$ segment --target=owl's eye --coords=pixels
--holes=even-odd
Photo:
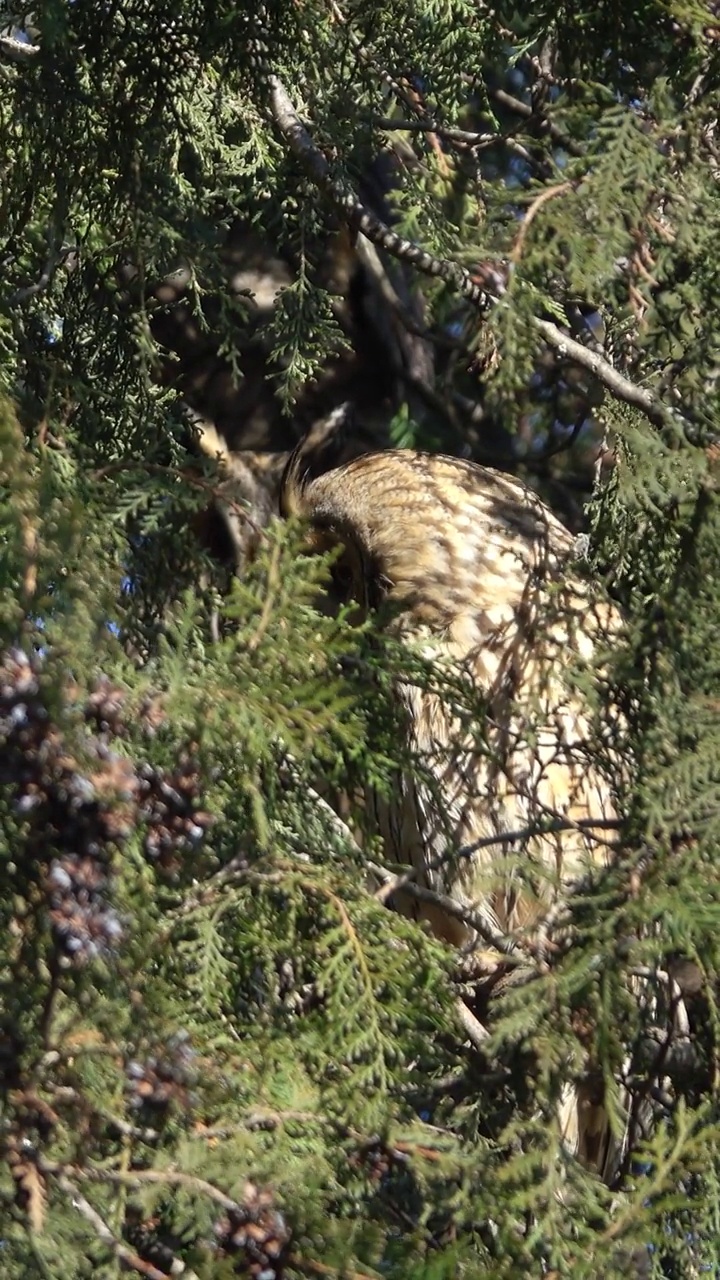
[[[352,593],[355,583],[354,574],[352,565],[347,557],[341,557],[332,568],[332,574],[333,584],[337,592],[345,598],[349,598]]]

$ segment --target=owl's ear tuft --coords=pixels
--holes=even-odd
[[[308,516],[307,490],[313,479],[334,467],[338,462],[350,428],[353,422],[353,410],[350,402],[345,402],[314,424],[298,444],[288,459],[282,478],[280,492],[280,512],[285,518]]]
[[[305,491],[310,479],[304,454],[304,440],[291,453],[282,476],[279,497],[279,507],[281,516],[285,518],[301,518],[307,514],[307,509],[305,501]]]

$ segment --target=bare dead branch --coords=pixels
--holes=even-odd
[[[357,240],[357,252],[360,260],[377,286],[382,299],[409,333],[426,341],[433,342],[435,337],[416,321],[398,295],[390,279],[374,244],[361,234]]]

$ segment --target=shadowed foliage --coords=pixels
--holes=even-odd
[[[707,3],[492,6],[456,0],[237,4],[45,1],[34,11],[3,11],[0,30],[0,1261],[7,1279],[345,1277],[349,1280],[710,1275],[718,1253],[718,981],[720,808],[718,510],[718,17]],[[604,825],[589,826],[529,778],[507,791],[508,758],[583,778],[602,799]],[[512,665],[501,603],[513,575],[492,541],[498,525],[530,550],[530,587],[549,625],[513,596]],[[480,776],[471,821],[460,820],[438,755],[437,724],[454,769]],[[392,816],[407,796],[423,854],[414,862]],[[552,721],[561,756],[542,737],[558,708],[578,716],[580,742]],[[567,1099],[578,1099],[586,1140],[567,1142]],[[429,741],[408,731],[408,709],[428,710]],[[515,739],[506,737],[524,687],[532,704]],[[464,591],[489,615],[471,638]],[[297,442],[302,469],[281,476]],[[465,891],[479,866],[491,885]]]

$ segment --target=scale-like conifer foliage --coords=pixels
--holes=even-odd
[[[711,3],[488,6],[456,0],[226,4],[48,0],[0,15],[0,1271],[11,1280],[105,1277],[399,1277],[694,1276],[716,1265],[718,1246],[717,1066],[720,911],[718,232],[720,22]],[[390,444],[455,454],[521,474],[577,536],[573,572],[611,595],[625,620],[585,670],[568,656],[564,676],[585,713],[594,761],[614,798],[610,853],[555,908],[540,946],[508,920],[493,981],[387,903],[398,888],[431,909],[434,889],[409,878],[367,823],[364,795],[395,796],[401,777],[429,783],[404,740],[396,690],[407,680],[441,701],[480,752],[488,746],[488,707],[463,670],[408,647],[369,616],[324,604],[343,567],[332,557],[308,558],[303,528],[271,519],[286,453],[337,405],[348,404],[341,457]],[[610,1187],[567,1153],[557,1115],[572,1087],[609,1113],[622,1155]],[[240,460],[233,484],[199,448],[188,406]],[[332,465],[331,449],[308,459],[313,476]],[[460,926],[476,927],[467,904],[454,903]]]

